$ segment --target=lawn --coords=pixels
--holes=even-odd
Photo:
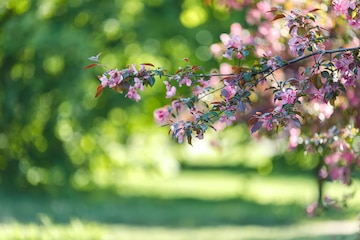
[[[156,178],[138,178],[125,182],[110,191],[96,191],[84,194],[70,194],[59,197],[51,197],[35,195],[6,195],[1,192],[0,205],[0,239],[360,239],[359,232],[360,223],[359,218],[360,203],[358,198],[351,201],[348,208],[343,210],[332,210],[317,218],[307,218],[305,208],[315,197],[316,188],[313,180],[304,176],[286,176],[282,175],[264,176],[252,173],[240,174],[232,171],[220,170],[209,170],[203,171],[185,170],[177,176],[168,179]],[[339,192],[338,186],[331,186],[330,191]]]

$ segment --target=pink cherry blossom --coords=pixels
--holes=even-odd
[[[107,74],[104,74],[98,77],[98,78],[101,82],[102,87],[105,87],[109,85],[109,80],[107,76],[105,75]]]
[[[263,123],[263,124],[268,131],[272,130],[274,127],[274,122],[273,115],[269,113],[264,113],[266,114],[263,114],[261,118],[260,118]]]
[[[286,90],[280,93],[279,99],[281,99],[281,103],[282,105],[289,104],[294,104],[297,99],[297,95],[295,90],[290,88],[287,88]]]
[[[332,3],[334,10],[337,14],[337,15],[344,14],[348,14],[348,9],[354,9],[356,8],[356,4],[354,0],[333,0]]]
[[[184,84],[189,87],[190,87],[192,83],[191,79],[187,76],[184,76],[179,83],[180,88],[183,84]]]
[[[319,177],[323,179],[326,179],[328,176],[328,172],[325,166],[323,166],[319,171]]]
[[[242,47],[242,43],[241,39],[239,35],[234,35],[236,36],[230,36],[230,39],[228,40],[226,46],[225,44],[226,50],[223,56],[226,58],[231,59],[232,59],[232,53],[235,52],[236,56],[236,58],[241,59],[242,57],[242,52],[241,54]]]
[[[236,122],[236,117],[234,116],[229,116],[225,114],[221,115],[221,116],[219,120],[222,123],[226,123],[227,126],[233,125],[232,124],[235,120]]]
[[[221,96],[228,101],[229,100],[237,93],[238,87],[237,85],[227,80],[224,80],[224,85],[225,85],[221,92]]]
[[[307,215],[310,217],[312,217],[316,215],[316,211],[318,208],[319,207],[317,202],[315,202],[313,203],[306,208]]]
[[[118,85],[123,79],[123,75],[122,77],[121,72],[116,69],[109,71],[109,87],[111,87],[112,88],[117,86],[115,85]]]
[[[170,126],[170,130],[172,131],[172,137],[176,139],[177,139],[178,143],[182,143],[184,141],[185,129],[184,129],[186,124],[185,123],[182,119],[181,121],[176,122]]]
[[[134,87],[142,91],[144,90],[144,86],[141,80],[137,77],[135,77],[134,80]]]
[[[168,107],[166,106],[155,110],[154,113],[154,117],[155,121],[159,124],[163,124],[167,122],[169,120],[170,114],[168,110]]]
[[[128,92],[125,96],[131,99],[133,99],[137,102],[141,99],[140,95],[137,92],[135,87],[134,86],[130,86]]]
[[[113,88],[117,86],[123,79],[123,77],[121,74],[121,72],[116,69],[114,69],[98,77],[101,82],[101,85],[104,87],[109,86],[107,87]]]
[[[342,14],[346,16],[346,19],[349,25],[350,26],[357,30],[360,28],[360,14],[359,7],[360,5],[358,1],[352,0],[332,0],[332,4],[337,15],[338,15]],[[354,15],[353,16],[353,11],[356,11]]]
[[[163,82],[166,86],[166,98],[171,98],[176,94],[176,90],[175,86],[171,86],[171,84],[167,81],[163,81]]]
[[[294,34],[290,39],[288,43],[289,47],[291,53],[295,55],[302,56],[305,50],[309,45],[309,39],[306,37],[302,37],[296,34]]]
[[[138,73],[137,68],[136,70],[136,65],[135,64],[131,64],[128,69],[129,69],[129,73],[135,75],[139,74]]]
[[[353,55],[349,53],[344,53],[341,58],[336,58],[334,59],[334,63],[340,74],[340,78],[343,83],[347,86],[354,86],[355,84],[355,80],[359,78],[356,74],[355,76],[354,70],[349,68],[352,66],[354,66],[354,60]]]
[[[202,78],[200,78],[197,82],[198,85],[193,88],[193,93],[194,95],[198,95],[208,90],[211,86],[211,81],[207,80],[205,80]]]
[[[193,106],[190,110],[189,108],[189,112],[195,119],[199,119],[203,114],[203,112],[199,110],[198,109],[195,105],[194,108]]]
[[[354,18],[349,15],[346,18],[348,22],[349,26],[350,26],[354,29],[356,30],[360,29],[360,15],[359,17],[360,11],[358,11],[356,17]]]
[[[295,149],[298,145],[299,138],[301,131],[299,128],[291,128],[289,131],[289,148],[291,149]]]

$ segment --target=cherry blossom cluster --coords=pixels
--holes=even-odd
[[[116,69],[112,69],[107,71],[98,77],[101,85],[98,85],[95,97],[98,97],[105,87],[108,87],[117,91],[121,93],[126,92],[125,96],[128,98],[133,99],[137,102],[141,100],[141,96],[139,95],[138,91],[143,91],[145,86],[153,86],[155,82],[154,76],[162,76],[164,71],[162,69],[158,69],[154,70],[149,68],[155,67],[152,64],[147,63],[143,64],[140,64],[139,68],[137,69],[135,64],[131,64],[126,68],[120,70]],[[99,63],[93,63],[85,67],[85,69],[100,65],[101,66],[103,65]],[[98,57],[91,57],[88,59],[95,62],[99,62]]]
[[[360,5],[359,1],[355,0],[333,0],[332,2],[334,9],[338,15],[342,14],[345,15],[347,21],[350,26],[357,30],[358,29],[360,28]]]
[[[238,114],[250,109],[252,103],[250,99],[251,92],[261,83],[268,81],[274,72],[286,66],[305,59],[300,58],[287,62],[279,56],[271,57],[265,54],[260,58],[254,61],[251,67],[234,67],[232,72],[218,81],[222,84],[219,88],[218,100],[208,103],[202,99],[211,93],[215,86],[209,80],[210,75],[198,72],[202,67],[188,65],[178,70],[175,74],[167,76],[168,80],[163,80],[166,90],[166,98],[176,98],[177,88],[185,86],[192,88],[193,97],[187,98],[178,98],[171,106],[155,112],[155,117],[159,123],[170,126],[171,135],[182,143],[185,136],[189,140],[195,131],[197,138],[203,138],[203,133],[217,121],[231,125],[237,118]],[[251,132],[255,132],[263,127],[269,130],[290,125],[300,127],[301,123],[301,113],[297,108],[304,96],[310,95],[310,99],[317,98],[325,102],[333,102],[339,94],[339,90],[344,91],[343,86],[353,86],[357,77],[358,67],[351,52],[346,52],[327,64],[324,71],[320,69],[320,62],[316,61],[313,67],[307,69],[308,75],[303,79],[298,79],[298,83],[292,84],[293,80],[270,86],[274,93],[273,98],[274,105],[273,109],[263,113],[257,112],[250,120]],[[287,14],[280,8],[272,8],[267,12],[274,13],[274,20],[285,18],[290,37],[289,44],[290,51],[300,56],[304,54],[305,49],[315,54],[306,55],[306,58],[311,56],[320,55],[319,61],[325,52],[320,28],[315,23],[315,9],[304,14],[294,11]],[[141,64],[138,70],[134,64],[122,70],[114,69],[107,71],[99,77],[100,83],[96,95],[99,95],[105,86],[125,93],[126,97],[139,101],[141,98],[138,91],[143,91],[145,86],[152,86],[155,82],[155,76],[164,76],[164,70],[158,69],[148,69],[155,67],[151,64]],[[253,40],[248,38],[244,42],[240,36],[242,32],[241,26],[235,25],[229,35],[222,35],[224,46],[224,57],[230,60],[234,58],[240,60],[246,61],[253,49],[249,43]],[[184,121],[178,117],[187,115],[188,120]],[[206,113],[210,113],[210,116],[203,117]],[[92,63],[87,68],[97,65]],[[306,92],[310,88],[313,92]],[[183,114],[184,110],[190,114]],[[300,86],[305,81],[309,82]]]
[[[316,50],[324,50],[325,48],[324,43],[323,45],[324,38],[319,26],[315,25],[316,15],[313,14],[312,11],[318,11],[316,9],[304,14],[294,11],[292,11],[291,14],[286,15],[287,26],[291,30],[289,31],[290,37],[288,42],[290,51],[295,55],[302,56],[306,49],[313,52],[313,48]],[[285,15],[281,14],[276,16],[280,17],[285,16]]]
[[[336,68],[338,71],[338,76],[334,76],[334,81],[339,81],[343,84],[348,87],[356,87],[356,81],[360,80],[358,74],[360,69],[359,68],[360,64],[359,61],[354,59],[355,54],[357,58],[357,51],[353,53],[346,53],[338,55],[338,57],[334,59],[334,64]]]
[[[328,132],[322,133],[317,133],[313,136],[309,138],[302,138],[302,143],[305,147],[306,151],[310,153],[318,153],[325,156],[324,159],[324,165],[320,169],[318,174],[320,178],[325,179],[337,180],[347,185],[350,185],[351,175],[351,171],[353,167],[360,164],[359,154],[358,150],[354,150],[351,144],[358,134],[359,130],[350,125],[343,129],[339,129],[334,126],[330,128]]]

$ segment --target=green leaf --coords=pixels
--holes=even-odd
[[[306,28],[302,27],[299,27],[297,31],[297,34],[300,36],[304,36],[308,33],[307,32]]]
[[[330,73],[327,71],[322,71],[321,74],[322,77],[328,79],[330,77]]]
[[[150,78],[148,78],[148,83],[151,87],[155,84],[155,80],[154,76],[150,76]]]
[[[244,79],[246,82],[250,82],[251,81],[252,73],[250,72],[245,72],[243,75]]]
[[[323,84],[319,75],[318,74],[314,74],[316,75],[311,76],[310,81],[311,82],[313,83],[315,87],[319,90],[323,85]]]

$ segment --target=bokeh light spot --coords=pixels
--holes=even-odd
[[[207,21],[208,16],[206,12],[202,7],[198,6],[192,6],[192,7],[183,11],[180,16],[180,20],[183,26],[187,27],[188,28],[194,28],[202,24]]]
[[[31,2],[28,0],[11,0],[13,1],[8,1],[7,4],[9,9],[13,9],[15,13],[19,15],[25,13],[29,9]]]
[[[202,61],[207,61],[211,59],[212,57],[212,55],[210,51],[209,47],[205,46],[201,46],[197,48],[195,53],[197,58]]]
[[[70,139],[73,134],[73,130],[71,125],[69,121],[65,120],[60,120],[57,124],[57,134],[61,140],[65,141],[65,142],[70,140]]]
[[[34,144],[36,148],[37,148],[39,152],[45,152],[47,150],[48,144],[48,143],[45,137],[41,136],[39,136],[35,139]]]
[[[119,108],[115,108],[111,110],[109,114],[109,118],[112,124],[114,124],[116,126],[122,126],[126,123],[128,119],[128,115],[127,114],[123,109]]]
[[[89,178],[89,173],[86,171],[82,169],[78,169],[73,176],[72,180],[72,184],[75,188],[80,189],[84,188],[85,187],[89,184],[90,179]]]
[[[127,13],[131,15],[136,15],[142,12],[144,7],[144,4],[141,2],[137,0],[133,0],[131,1],[126,1],[123,7],[123,8],[126,12]]]
[[[213,37],[210,31],[205,30],[201,30],[197,32],[195,38],[196,36],[196,39],[199,44],[206,45],[211,45],[209,44],[213,43]]]
[[[120,38],[122,33],[120,26],[120,22],[115,18],[110,18],[105,21],[103,26],[103,30],[106,36],[109,40],[116,40]]]
[[[111,68],[115,68],[114,67],[119,65],[118,58],[115,54],[106,54],[102,59],[102,63],[107,66]]]
[[[95,147],[96,146],[93,138],[89,135],[86,135],[82,136],[82,137],[80,141],[80,146],[83,151],[87,153],[89,153],[93,151]]]
[[[43,63],[43,67],[45,71],[46,72],[53,75],[57,75],[61,72],[63,71],[65,64],[64,59],[62,56],[58,55],[54,55],[46,58],[45,59]]]
[[[74,19],[74,25],[77,27],[81,27],[88,23],[89,19],[90,18],[89,13],[85,12],[80,12]]]

